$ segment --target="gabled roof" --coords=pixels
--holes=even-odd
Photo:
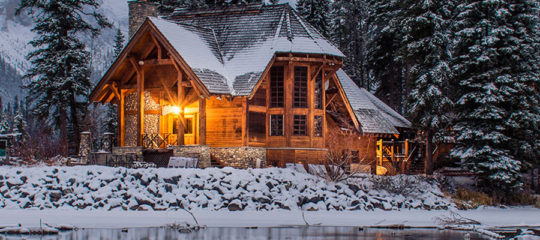
[[[249,95],[276,53],[301,53],[322,54],[343,57],[342,53],[311,26],[302,20],[288,4],[279,5],[261,5],[206,11],[192,12],[176,11],[170,16],[163,18],[150,17],[149,19],[170,43],[173,47],[192,69],[197,76],[205,85],[212,94],[230,94],[234,96]]]
[[[406,119],[383,102],[368,91],[366,89],[358,87],[346,73],[341,69],[336,72],[336,74],[348,99],[352,109],[361,126],[362,133],[387,134],[399,134],[399,131],[395,128],[411,128],[411,123]]]

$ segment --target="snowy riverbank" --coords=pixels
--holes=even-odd
[[[99,210],[75,210],[71,209],[41,210],[22,209],[16,210],[0,209],[0,226],[19,224],[30,227],[39,226],[40,221],[55,226],[66,224],[81,228],[111,228],[164,226],[171,223],[193,223],[193,219],[186,211],[127,211],[115,210],[111,211]],[[414,227],[439,227],[438,218],[450,216],[450,212],[446,210],[412,210],[390,211],[376,210],[374,211],[326,211],[304,212],[306,221],[310,224],[320,224],[324,226],[386,226],[398,224]],[[200,224],[210,227],[271,227],[305,225],[301,212],[281,210],[269,211],[240,211],[232,212],[225,210],[220,211],[197,210],[192,211]],[[475,210],[454,211],[460,215],[480,222],[482,227],[500,227],[504,226],[519,227],[534,226],[540,228],[540,209],[524,207],[522,208],[483,208]]]
[[[78,167],[0,167],[0,209],[48,209],[123,210],[129,211],[144,210],[169,210],[182,207],[192,210],[269,211],[278,210],[337,211],[368,211],[376,209],[393,210],[415,209],[434,210],[448,209],[454,207],[449,199],[445,198],[435,180],[419,176],[407,176],[381,177],[365,175],[339,183],[328,182],[315,176],[286,169],[272,168],[243,170],[228,168],[218,169],[131,169],[93,166]]]

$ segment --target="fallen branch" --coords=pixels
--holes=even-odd
[[[462,216],[455,212],[451,211],[450,210],[450,214],[451,215],[447,216],[436,217],[435,220],[436,221],[441,225],[446,226],[454,226],[473,225],[481,225],[481,223],[480,222],[473,219],[467,218]]]

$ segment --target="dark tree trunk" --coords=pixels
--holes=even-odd
[[[73,128],[73,137],[75,149],[76,154],[77,153],[79,152],[80,136],[80,130],[78,114],[78,109],[76,100],[74,94],[71,94],[70,98],[71,112],[71,121]]]
[[[61,141],[60,139],[61,145],[61,152],[63,156],[67,156],[68,152],[68,140],[67,121],[67,114],[66,109],[62,106],[60,106],[59,111],[59,119],[60,135]]]
[[[432,148],[431,133],[432,132],[428,131],[426,133],[425,145],[426,149],[425,160],[425,174],[430,175],[434,174],[433,173],[433,157]]]

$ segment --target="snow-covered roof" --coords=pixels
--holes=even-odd
[[[345,56],[310,25],[300,18],[294,10],[287,4],[269,5],[248,6],[242,9],[235,8],[200,12],[185,12],[181,10],[174,12],[171,16],[160,18],[150,17],[149,19],[165,37],[177,52],[186,62],[201,81],[211,93],[220,94],[230,94],[236,96],[249,95],[276,53],[300,53],[323,54],[341,57]]]
[[[337,77],[340,82],[352,108],[361,126],[362,133],[400,134],[396,128],[409,128],[412,126],[410,122],[368,91],[366,89],[358,87],[348,75],[341,69],[336,72]]]

